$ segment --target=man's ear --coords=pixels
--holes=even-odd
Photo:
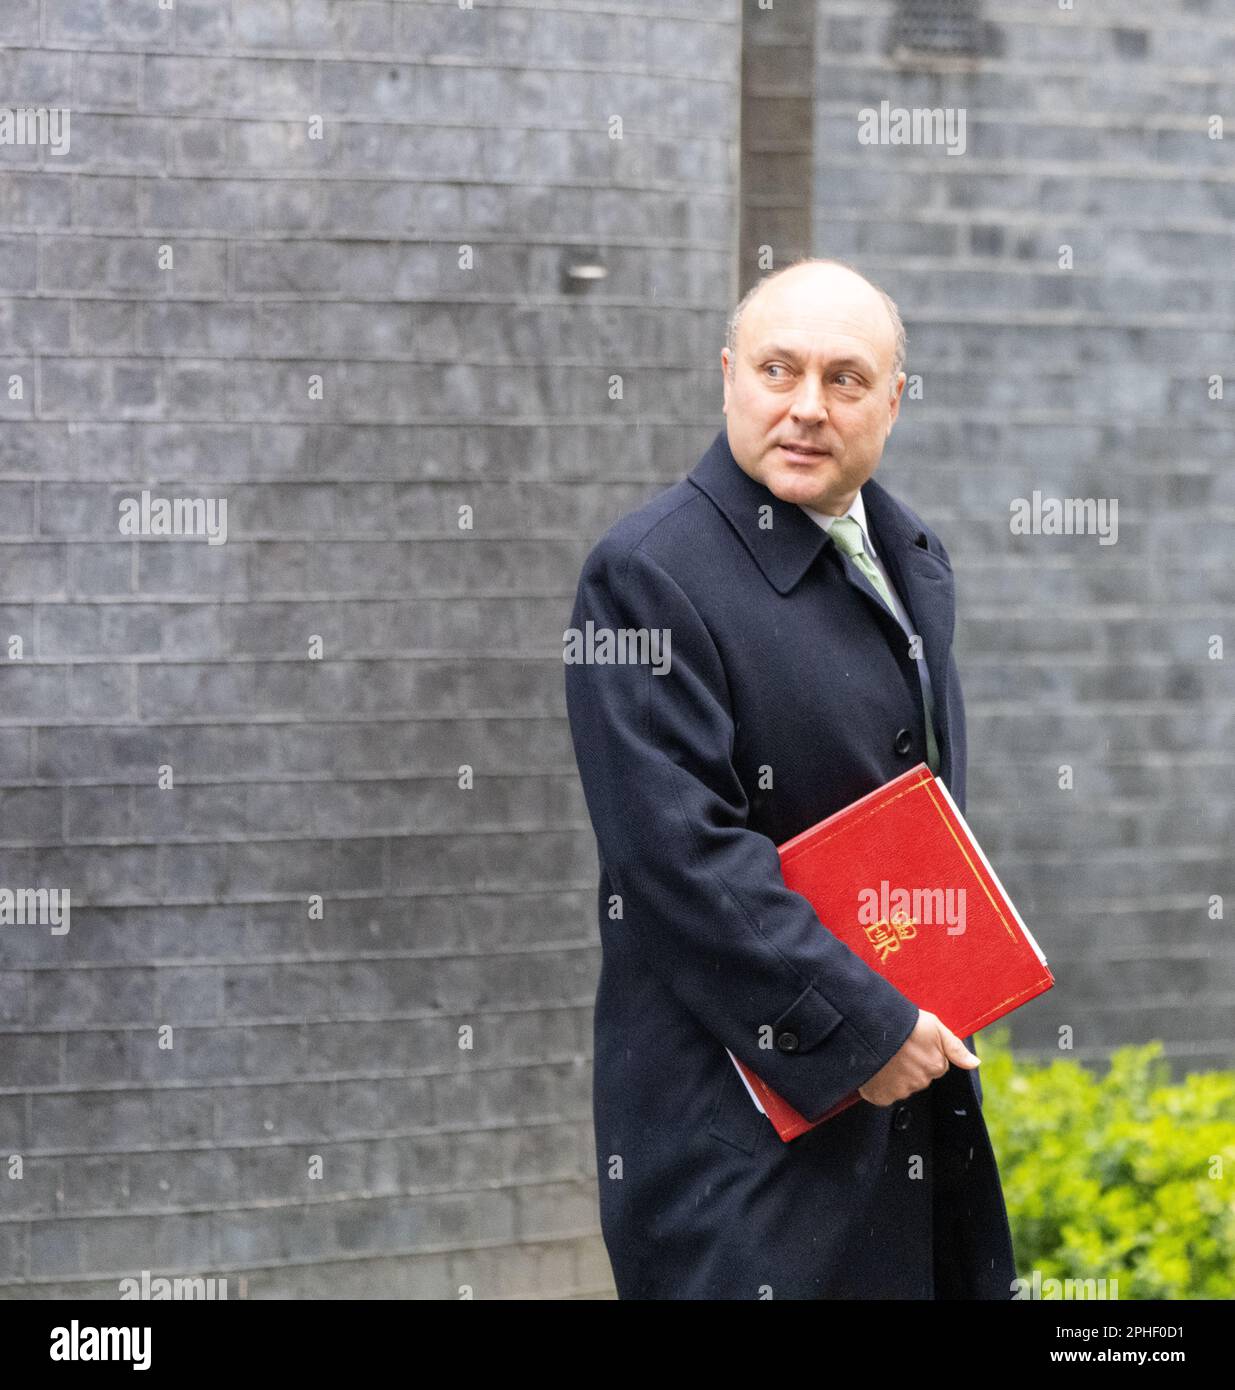
[[[889,436],[899,414],[899,407],[903,390],[907,380],[906,373],[900,372],[897,379],[896,389],[890,404],[890,418],[888,430],[885,436],[885,440]]]
[[[722,376],[722,393],[723,397],[722,412],[727,414],[730,382],[729,369],[729,358],[728,347],[722,349],[721,354]]]

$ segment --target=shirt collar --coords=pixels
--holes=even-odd
[[[876,552],[871,541],[861,490],[856,493],[853,502],[845,515],[856,521],[862,531],[864,547],[867,554],[875,556]],[[832,515],[814,510],[798,503],[804,512],[826,532],[838,518]]]

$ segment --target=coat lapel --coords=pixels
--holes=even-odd
[[[955,590],[952,566],[928,547],[927,537],[906,509],[871,477],[861,490],[879,559],[885,564],[917,635],[922,639],[923,653],[931,681],[940,746],[940,772],[950,777],[952,744],[948,698],[948,666],[955,621]]]
[[[876,549],[921,640],[934,695],[941,756],[941,771],[950,770],[951,737],[947,694],[948,661],[955,620],[954,582],[950,564],[929,549],[926,534],[896,499],[871,477],[862,487],[862,496]],[[829,540],[828,535],[795,504],[784,502],[743,471],[733,456],[723,427],[688,478],[718,506],[743,542],[769,583],[783,596],[796,587]],[[847,578],[873,605],[893,641],[902,636],[898,623],[863,575],[847,557],[842,557]]]
[[[771,585],[784,596],[798,584],[827,542],[826,534],[796,505],[781,500],[742,470],[731,451],[723,428],[690,474],[688,479],[714,502],[730,523]]]
[[[861,489],[878,555],[887,568],[916,631],[923,639],[924,653],[933,684],[937,689],[943,687],[948,654],[954,632],[955,598],[953,574],[949,564],[929,548],[925,533],[896,500],[872,477]]]

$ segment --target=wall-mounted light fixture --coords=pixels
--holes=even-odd
[[[564,258],[562,268],[563,292],[568,293],[584,293],[592,284],[605,280],[609,274],[608,269],[601,259],[599,253],[589,249],[570,248]]]

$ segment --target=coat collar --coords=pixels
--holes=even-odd
[[[931,549],[925,532],[904,506],[871,477],[860,489],[877,550],[920,637],[936,700],[945,781],[950,778],[952,742],[947,693],[947,664],[955,622],[955,593],[951,564]],[[783,596],[795,588],[831,537],[796,505],[781,500],[744,471],[733,456],[723,427],[687,478],[719,508],[751,554],[767,581]],[[900,627],[852,560],[844,559],[846,577],[868,598],[890,636],[899,637]],[[772,526],[759,527],[763,508],[770,508]]]
[[[829,535],[796,505],[778,498],[741,468],[732,453],[723,427],[689,476],[689,480],[712,500],[736,531],[769,583],[784,596],[798,584],[829,540]],[[863,485],[861,492],[880,560],[887,564],[898,587],[912,590],[917,583],[952,579],[950,565],[929,549],[925,533],[902,506],[872,477]],[[911,593],[901,595],[912,615],[918,617]],[[759,524],[766,508],[770,508],[771,526]]]

